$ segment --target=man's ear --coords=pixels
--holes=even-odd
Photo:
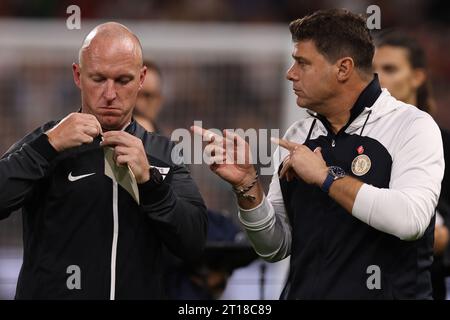
[[[81,68],[79,64],[75,63],[72,64],[73,77],[74,81],[77,86],[77,87],[81,89],[81,83],[80,76]]]
[[[147,72],[147,67],[145,65],[141,68],[140,72],[139,87],[139,89],[141,89],[145,80],[145,79]]]
[[[417,90],[426,80],[426,73],[424,69],[422,68],[417,68],[413,70],[412,84],[414,88],[415,89]]]
[[[337,80],[340,82],[346,82],[353,72],[355,65],[354,67],[354,62],[352,58],[350,57],[343,57],[345,58],[338,59],[336,63],[337,69]]]

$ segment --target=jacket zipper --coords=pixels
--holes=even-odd
[[[118,212],[118,185],[117,181],[113,180],[113,239],[112,243],[111,264],[111,277],[110,296],[110,300],[115,300],[116,273],[116,263],[117,251],[118,233],[119,229]]]

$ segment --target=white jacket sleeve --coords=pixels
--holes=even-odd
[[[239,208],[238,218],[245,229],[248,237],[258,255],[264,259],[273,262],[281,260],[290,255],[291,245],[291,227],[289,223],[284,203],[277,171],[280,161],[274,161],[275,165],[275,172],[272,178],[268,194],[258,206],[250,210]],[[280,151],[277,149],[275,155]]]
[[[352,215],[376,229],[395,236],[403,240],[415,240],[422,237],[432,218],[438,201],[444,170],[443,145],[440,130],[430,116],[424,115],[414,120],[402,136],[397,138],[402,140],[393,152],[392,157],[393,162],[389,189],[377,188],[368,184],[364,184],[357,194],[352,211]]]
[[[274,171],[268,193],[261,203],[256,208],[249,210],[239,209],[238,218],[245,229],[248,237],[258,255],[268,261],[273,262],[281,260],[289,256],[291,252],[292,230],[284,203],[283,197],[279,180],[278,171],[279,166],[289,153],[285,148],[277,148],[273,156]],[[295,122],[291,126],[282,138],[299,142],[304,141],[314,119],[310,118]]]

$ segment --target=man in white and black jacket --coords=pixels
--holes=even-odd
[[[298,106],[308,109],[308,116],[292,125],[283,138],[277,141],[281,148],[275,152],[274,161],[276,170],[266,198],[252,164],[222,164],[229,151],[222,145],[233,144],[238,152],[248,151],[249,146],[239,136],[229,133],[225,143],[208,131],[193,130],[213,140],[207,147],[209,152],[215,155],[212,170],[232,184],[238,196],[239,217],[257,253],[267,261],[278,261],[290,255],[290,271],[281,299],[432,299],[430,268],[432,262],[435,209],[438,201],[444,169],[442,142],[438,126],[428,114],[393,98],[386,89],[381,89],[377,76],[372,73],[373,42],[363,18],[344,10],[318,11],[290,24],[294,46],[293,55],[294,62],[286,76],[292,83]]]
[[[0,219],[8,217],[14,210],[22,208],[24,232],[24,257],[16,292],[16,299],[164,299],[162,251],[164,245],[180,258],[191,260],[201,255],[206,239],[207,216],[205,206],[196,186],[185,167],[174,163],[171,157],[173,143],[164,137],[147,132],[131,117],[137,94],[145,77],[146,67],[142,65],[142,51],[138,38],[124,26],[116,23],[106,23],[97,27],[88,34],[80,50],[79,63],[73,65],[74,81],[81,90],[82,104],[80,112],[71,114],[60,121],[49,122],[28,135],[9,149],[0,161]],[[139,202],[119,182],[105,175],[105,148],[113,147],[115,164],[129,168],[138,186]]]

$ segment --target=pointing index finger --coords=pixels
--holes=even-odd
[[[201,127],[197,126],[191,126],[190,128],[193,133],[201,136],[208,142],[210,142],[214,140],[215,139],[219,138],[219,136],[211,131]]]
[[[271,140],[274,143],[290,151],[294,150],[294,149],[297,145],[297,144],[284,139],[281,139],[272,137]]]

